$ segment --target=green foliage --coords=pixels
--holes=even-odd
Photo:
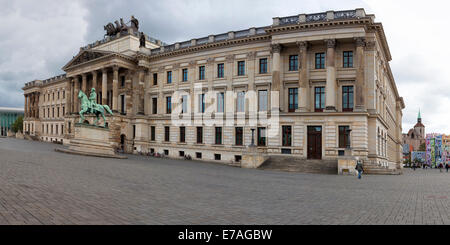
[[[19,131],[23,132],[23,116],[19,116],[16,120],[11,126],[13,132],[16,133]]]

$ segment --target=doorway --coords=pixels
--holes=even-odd
[[[322,127],[320,126],[308,126],[307,129],[307,149],[308,147],[307,154],[307,158],[310,159],[322,159]]]

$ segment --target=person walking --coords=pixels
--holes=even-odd
[[[442,172],[443,166],[443,165],[441,162],[438,167],[440,171],[441,172]]]
[[[416,163],[413,163],[412,167],[415,172],[416,169]]]
[[[358,179],[361,179],[363,170],[363,165],[361,160],[357,159],[357,162],[355,168],[358,172]]]
[[[450,167],[449,163],[447,162],[445,166],[446,170],[447,174]]]

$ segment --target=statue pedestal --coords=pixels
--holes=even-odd
[[[112,146],[109,141],[110,134],[110,130],[107,128],[103,128],[91,125],[81,124],[75,124],[75,134],[74,138],[70,140],[70,143],[68,149],[58,148],[55,150],[57,151],[66,153],[100,157],[117,158],[123,159],[128,157],[115,154],[114,148]]]

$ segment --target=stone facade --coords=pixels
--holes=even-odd
[[[106,39],[84,47],[63,69],[66,73],[64,79],[54,83],[63,86],[66,91],[64,123],[64,142],[68,142],[73,136],[72,125],[80,118],[77,114],[79,107],[77,95],[80,89],[86,93],[92,87],[96,88],[99,102],[109,105],[116,114],[108,118],[111,144],[128,152],[163,152],[174,158],[189,154],[193,159],[210,160],[231,164],[239,162],[248,151],[253,138],[258,154],[274,156],[285,154],[300,158],[310,158],[330,160],[337,159],[350,146],[350,155],[361,157],[366,162],[384,165],[392,169],[400,168],[402,150],[401,125],[404,103],[397,90],[389,64],[391,56],[382,24],[376,23],[374,15],[367,15],[363,9],[346,11],[330,11],[325,13],[273,18],[273,25],[225,33],[168,45],[152,39],[146,43],[146,47],[139,47],[139,33],[133,33]],[[35,119],[39,107],[45,84],[36,85],[40,81],[33,81],[25,85],[26,105],[27,111],[37,112],[30,115],[30,122],[42,121],[39,116]],[[34,127],[34,133],[41,134],[40,127]],[[92,117],[86,117],[92,123]]]

